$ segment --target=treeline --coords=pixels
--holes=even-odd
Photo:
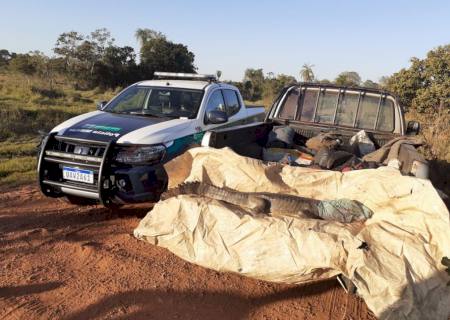
[[[390,76],[381,77],[378,83],[371,80],[363,81],[358,73],[354,71],[346,71],[341,73],[332,81],[325,79],[317,79],[313,70],[314,65],[304,64],[299,73],[300,80],[304,82],[312,82],[328,84],[332,83],[340,86],[353,87],[357,86],[382,89],[390,91],[398,96],[403,107],[409,110],[425,113],[450,113],[450,43],[429,51],[425,59],[412,58],[410,67],[402,69]],[[244,97],[249,100],[270,100],[286,85],[298,82],[294,77],[281,74],[276,76],[270,72],[265,75],[263,69],[247,69],[242,82],[235,83],[240,89]]]
[[[152,79],[154,71],[183,72],[196,72],[194,61],[195,55],[185,45],[168,40],[164,34],[150,29],[138,29],[134,35],[141,45],[138,54],[129,46],[118,47],[108,29],[102,28],[85,35],[73,31],[62,33],[58,38],[53,49],[54,55],[50,57],[38,51],[23,54],[0,50],[0,69],[18,72],[30,77],[36,76],[46,81],[50,90],[58,79],[71,84],[77,89],[90,89],[94,88],[113,89],[126,86],[143,79]],[[312,64],[304,64],[298,72],[299,81],[309,82],[330,83],[346,87],[359,86],[385,89],[397,94],[403,106],[421,112],[434,112],[438,111],[450,112],[450,43],[429,51],[425,59],[411,58],[411,67],[402,69],[390,76],[383,77],[377,82],[370,80],[363,81],[356,71],[343,71],[334,80],[318,79],[315,75]],[[238,87],[246,100],[254,101],[263,100],[268,103],[287,85],[298,81],[295,77],[282,74],[276,75],[272,72],[264,73],[263,69],[246,69],[242,82],[233,82]],[[216,71],[219,78],[222,72]]]
[[[272,72],[264,73],[263,69],[252,69],[250,68],[245,71],[242,82],[233,82],[240,90],[245,99],[250,101],[267,100],[271,99],[280,92],[282,88],[290,84],[299,82],[295,77],[283,74],[276,75]],[[315,82],[327,84],[333,84],[350,87],[361,86],[371,88],[379,88],[379,84],[369,80],[362,82],[360,75],[356,72],[352,71],[341,72],[334,81],[323,79],[320,80],[316,78],[313,69],[313,65],[304,64],[299,73],[300,80],[304,82]]]
[[[140,58],[138,63],[136,53],[132,47],[126,46],[122,47],[115,45],[115,40],[107,29],[102,28],[85,35],[75,31],[65,32],[59,36],[53,49],[55,55],[50,57],[38,51],[30,52],[25,54],[8,52],[8,50],[0,50],[0,68],[18,72],[28,76],[37,76],[46,80],[51,88],[57,79],[62,77],[73,84],[76,89],[109,88],[123,87],[139,80],[152,78],[154,71],[185,72],[195,72],[194,55],[185,45],[171,42],[162,33],[147,29],[138,29],[135,35],[140,44]]]

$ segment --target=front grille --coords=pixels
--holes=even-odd
[[[67,154],[74,154],[86,156],[97,157],[102,157],[104,153],[106,145],[102,145],[85,143],[84,144],[77,141],[71,140],[66,141],[59,137],[55,137],[55,139],[51,145],[46,148],[47,150],[52,151],[59,152]]]
[[[102,188],[100,188],[103,182],[104,173],[103,168],[110,143],[71,138],[54,135],[50,135],[42,149],[39,162],[39,178],[41,185],[48,185],[59,188],[81,190],[89,192],[95,192],[101,200],[102,198]],[[76,182],[64,179],[62,172],[65,166],[93,171],[94,177],[93,183]]]

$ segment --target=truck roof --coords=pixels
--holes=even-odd
[[[236,87],[227,83],[219,82],[214,82],[195,80],[181,80],[164,79],[160,80],[147,80],[139,82],[135,85],[148,86],[168,87],[179,88],[198,90],[204,90],[208,85],[215,86],[225,89],[232,89],[238,91]]]

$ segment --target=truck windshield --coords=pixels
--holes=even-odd
[[[199,90],[193,90],[178,88],[165,88],[155,87],[133,86],[123,92],[108,104],[104,111],[116,113],[134,114],[161,117],[172,117],[176,118],[180,117],[195,118],[202,99],[203,91]]]

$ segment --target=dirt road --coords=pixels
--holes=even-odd
[[[99,207],[75,207],[54,199],[48,199],[41,196],[36,187],[25,187],[0,193],[0,319],[191,319],[375,319],[361,299],[346,295],[334,280],[301,286],[287,286],[257,281],[232,274],[224,274],[202,268],[183,261],[166,250],[135,239],[131,233],[148,208],[129,208],[118,214]]]

